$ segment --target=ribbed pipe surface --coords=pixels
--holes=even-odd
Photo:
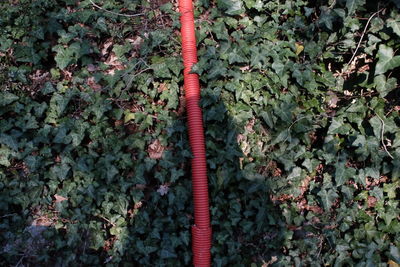
[[[181,26],[182,52],[184,67],[184,87],[185,91],[186,107],[188,118],[189,139],[193,157],[192,162],[192,180],[194,207],[194,215],[195,223],[192,228],[192,239],[193,263],[195,267],[203,267],[210,266],[211,262],[211,253],[210,255],[212,233],[210,223],[207,171],[206,162],[205,143],[202,116],[202,112],[199,105],[200,97],[199,75],[190,73],[192,67],[197,61],[197,54],[193,8],[192,0],[179,0],[179,10],[181,14]]]

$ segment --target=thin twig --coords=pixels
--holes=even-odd
[[[136,76],[140,75],[140,74],[149,70],[151,70],[151,68],[145,68],[147,69],[142,69],[142,70],[136,73],[129,77],[128,83],[127,84],[125,88],[126,91],[130,86],[131,86],[133,81]]]
[[[384,10],[384,8],[383,8],[378,11],[372,14],[369,18],[363,31],[360,39],[357,46],[355,51],[352,56],[352,57],[348,63],[347,64],[348,67],[351,64],[355,57],[357,53],[362,41],[365,34],[369,25],[369,24],[373,17],[380,13],[380,12]]]
[[[93,6],[108,13],[119,16],[130,17],[135,17],[144,15],[144,13],[130,14],[132,15],[127,14],[123,14],[111,11],[104,8],[98,5],[91,0],[89,0]]]
[[[316,118],[323,117],[328,117],[326,118],[332,117],[326,114],[320,114],[315,116],[313,115],[308,115],[301,117],[297,119],[292,123],[291,124],[286,130],[287,131],[287,135],[283,142],[286,142],[290,136],[290,132],[292,127],[299,121],[306,118],[310,118],[311,116],[311,118],[316,117]]]
[[[104,220],[114,227],[116,225],[113,223],[108,219],[101,215],[94,215]]]
[[[23,255],[20,259],[15,266],[15,267],[19,267],[22,263],[23,259],[24,260],[26,256],[24,253]]]
[[[378,117],[381,122],[382,126],[381,133],[381,142],[384,148],[384,149],[390,158],[394,159],[394,158],[391,154],[387,149],[386,145],[384,141],[384,136],[385,124],[382,118],[375,112],[376,116]]]
[[[1,216],[0,217],[1,218],[10,217],[16,215],[16,213],[11,213],[13,214],[8,214]]]
[[[286,142],[286,141],[290,136],[290,131],[293,126],[299,121],[306,118],[311,117],[309,116],[305,116],[301,117],[297,119],[288,127],[286,131],[287,131],[287,135],[284,141],[282,142]],[[312,118],[312,115],[311,116]]]

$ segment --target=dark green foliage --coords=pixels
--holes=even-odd
[[[399,261],[399,223],[400,149],[399,88],[398,83],[400,36],[398,1],[371,2],[359,0],[318,1],[200,0],[196,5],[199,62],[193,69],[201,78],[209,176],[213,239],[213,266],[259,266],[270,263],[279,266],[382,266]],[[191,262],[191,242],[190,227],[193,223],[190,171],[190,155],[181,89],[183,84],[177,14],[170,3],[163,5],[146,1],[103,1],[102,7],[110,11],[126,14],[144,12],[145,16],[131,17],[117,16],[103,10],[95,9],[90,1],[20,0],[1,4],[0,19],[0,180],[0,262],[2,266],[21,264],[57,266],[137,265],[142,266],[188,266]],[[365,27],[363,39],[356,50]]]

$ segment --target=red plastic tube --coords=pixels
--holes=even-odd
[[[192,163],[192,181],[194,205],[194,215],[195,223],[192,227],[192,239],[193,263],[195,267],[210,266],[211,262],[211,240],[212,234],[210,222],[207,173],[205,147],[205,142],[201,109],[199,105],[200,97],[200,88],[198,74],[190,73],[193,65],[197,63],[197,54],[194,19],[192,0],[179,0],[179,10],[181,14],[181,26],[182,52],[184,67],[184,84],[189,133],[189,140],[193,156]]]

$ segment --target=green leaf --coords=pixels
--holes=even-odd
[[[7,167],[11,165],[11,164],[9,160],[9,156],[11,155],[11,150],[10,150],[6,147],[0,147],[0,165],[6,166]]]
[[[365,176],[372,177],[370,178],[378,179],[380,178],[380,174],[379,169],[375,168],[372,168],[368,167],[366,168],[365,169]]]
[[[170,250],[162,249],[160,253],[160,257],[163,259],[173,258],[177,258],[177,255],[175,253],[168,251]]]
[[[171,170],[170,182],[174,183],[174,182],[179,179],[177,178],[184,176],[185,173],[184,172],[182,169],[178,169],[174,168]]]
[[[377,63],[375,71],[375,75],[383,74],[384,73],[389,70],[391,70],[395,68],[400,66],[400,56],[394,56],[394,54],[393,49],[382,44],[379,47],[379,48],[377,56],[379,59]]]
[[[389,226],[392,221],[397,218],[398,214],[398,211],[394,210],[394,208],[392,209],[386,210],[388,211],[383,214],[379,216],[385,221],[386,226]]]
[[[272,112],[267,111],[264,111],[260,112],[260,115],[268,126],[272,129],[274,126],[274,116],[270,113]]]
[[[386,77],[383,75],[379,75],[374,78],[374,82],[376,86],[376,88],[382,98],[386,96],[386,95],[397,87],[397,79],[392,77],[386,80]]]
[[[391,2],[392,2],[397,6],[395,7],[400,8],[400,0],[391,0]]]
[[[128,110],[127,110],[123,113],[125,114],[124,119],[124,123],[126,123],[130,121],[135,119],[135,113],[131,112]]]
[[[400,252],[398,247],[393,245],[391,245],[390,248],[390,255],[393,259],[395,262],[400,263]]]
[[[7,92],[0,92],[0,106],[5,106],[19,99],[19,97],[11,93]]]
[[[63,180],[67,177],[68,173],[71,168],[66,164],[61,164],[59,165],[54,166],[51,168],[51,172],[54,176],[62,181]]]
[[[349,180],[347,179],[352,178],[355,176],[356,170],[353,168],[347,167],[345,161],[338,161],[335,165],[335,180],[337,185],[339,186],[344,184]]]
[[[225,11],[226,14],[231,15],[239,15],[245,11],[243,5],[242,0],[218,0],[217,2],[218,8],[220,8]]]
[[[248,62],[247,58],[245,58],[235,47],[231,53],[229,53],[228,61],[229,59],[229,64],[240,63],[244,63]]]
[[[367,185],[366,180],[366,175],[364,169],[361,169],[357,172],[359,173],[355,176],[354,177],[355,182],[357,182],[357,183],[362,185],[365,186]]]
[[[326,211],[328,211],[331,207],[333,203],[339,196],[334,189],[322,189],[319,193],[318,191],[318,196],[320,197],[325,210]]]
[[[42,87],[41,92],[46,95],[47,94],[49,94],[55,92],[55,89],[51,83],[52,82],[46,82],[44,86]]]
[[[372,127],[375,137],[379,139],[380,140],[381,138],[382,124],[380,120],[376,115],[369,120],[369,122]]]
[[[348,16],[352,15],[356,9],[360,6],[364,5],[365,4],[365,0],[347,0],[346,3],[346,7],[348,10]]]
[[[285,66],[281,61],[275,60],[272,65],[273,70],[274,68],[275,73],[279,75],[279,76],[283,75],[283,71]]]
[[[398,21],[394,19],[391,18],[387,20],[387,25],[392,28],[393,32],[397,34],[399,37],[400,35],[400,21]]]
[[[348,134],[351,128],[350,127],[346,122],[345,124],[342,117],[334,117],[330,126],[329,125],[328,134]]]
[[[55,49],[57,53],[55,57],[54,58],[57,64],[57,68],[58,67],[63,70],[64,69],[73,61],[74,57],[74,52],[70,49],[59,46],[60,47],[56,48]]]
[[[18,143],[14,137],[6,134],[0,134],[0,144],[3,144],[7,146],[15,151],[19,150],[18,149]]]

